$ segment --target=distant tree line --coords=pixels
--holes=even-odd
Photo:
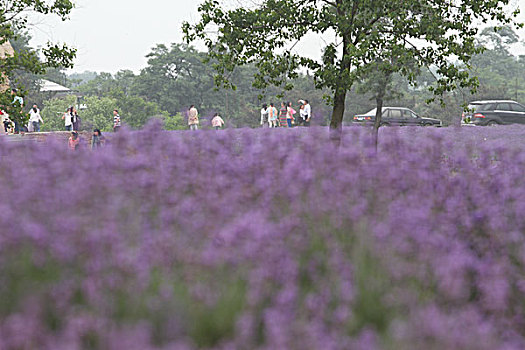
[[[121,70],[115,74],[91,72],[68,74],[59,69],[48,69],[45,75],[26,74],[17,78],[28,87],[26,109],[35,102],[43,108],[44,130],[61,130],[63,122],[60,117],[69,104],[82,104],[88,108],[79,112],[86,128],[97,127],[103,130],[111,130],[113,108],[119,109],[123,121],[133,128],[140,128],[152,117],[164,119],[166,129],[182,129],[186,127],[185,112],[192,103],[199,109],[205,127],[213,114],[217,112],[225,119],[229,127],[259,127],[259,111],[263,103],[291,101],[295,104],[300,99],[308,99],[312,105],[315,125],[329,125],[332,109],[323,97],[330,91],[316,88],[314,78],[307,70],[288,82],[294,86],[290,91],[285,85],[263,89],[255,88],[252,83],[258,69],[253,65],[236,67],[229,78],[237,89],[217,89],[213,62],[205,53],[183,44],[172,44],[171,46],[157,45],[147,56],[147,66],[137,74],[128,70]],[[388,79],[384,105],[409,107],[422,116],[439,118],[447,125],[458,123],[464,104],[475,99],[489,99],[504,98],[525,102],[525,79],[521,73],[525,70],[525,57],[513,55],[514,47],[521,44],[517,35],[510,27],[503,27],[498,30],[487,28],[477,37],[477,45],[486,49],[473,57],[467,69],[479,77],[479,87],[474,95],[466,88],[443,93],[443,104],[438,101],[427,103],[432,96],[426,87],[436,84],[437,74],[433,67],[420,71],[413,84],[401,75],[394,74]],[[376,106],[374,90],[370,79],[363,79],[353,85],[346,99],[344,123],[350,123],[354,115],[366,112]],[[38,92],[39,88],[35,82],[41,78],[48,79],[78,91],[78,97],[57,98]],[[15,50],[20,50],[28,46],[27,35],[14,43]]]

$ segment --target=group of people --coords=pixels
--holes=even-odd
[[[99,129],[94,129],[92,135],[91,134],[90,148],[93,149],[99,148],[105,145],[106,140],[102,133]],[[78,132],[79,131],[72,131],[70,136],[68,140],[68,146],[70,150],[74,151],[80,148],[82,144],[82,140]]]
[[[68,145],[71,150],[77,150],[81,145],[81,139],[79,135],[78,130],[75,126],[75,121],[79,120],[78,116],[74,107],[70,107],[66,112],[63,117],[65,121],[65,126],[67,131],[71,131],[71,135],[68,141]],[[91,149],[101,148],[106,142],[106,140],[102,133],[99,129],[94,129],[91,138],[90,145]],[[114,109],[113,114],[113,132],[118,132],[121,126],[121,118],[117,109]]]
[[[81,122],[81,120],[75,107],[68,107],[65,113],[63,114],[62,119],[65,123],[65,130],[68,131],[76,131],[80,130]]]
[[[65,130],[68,131],[79,131],[81,127],[81,120],[75,107],[69,107],[63,115],[61,120],[64,120]],[[117,109],[113,110],[113,131],[116,132],[120,129],[121,125],[121,118]],[[97,130],[99,129],[94,129]]]
[[[293,127],[294,125],[303,126],[310,126],[311,114],[311,107],[308,100],[299,100],[299,116],[296,118],[297,111],[293,108],[292,102],[282,102],[279,111],[273,103],[263,105],[261,111],[261,117],[260,124],[264,127],[274,128],[279,127]],[[0,110],[0,115],[2,118],[2,125],[5,132],[17,132],[21,131],[36,132],[40,132],[40,128],[44,121],[43,120],[37,105],[35,104],[29,112],[29,121],[27,125],[21,128],[16,122],[12,122],[4,111]],[[75,107],[72,106],[67,108],[66,112],[61,116],[64,121],[65,130],[72,132],[69,142],[70,148],[77,149],[79,140],[78,133],[81,127],[81,119]],[[191,130],[198,130],[199,126],[199,114],[197,108],[192,104],[187,112],[188,120],[188,125]],[[221,116],[216,112],[211,121],[212,127],[216,130],[222,129],[225,123]],[[121,118],[117,109],[113,110],[113,131],[116,132],[121,128]],[[24,101],[22,97],[18,96],[16,89],[11,92],[13,96],[13,105],[18,105],[23,108]],[[94,140],[99,140],[102,136],[99,129],[95,129],[93,133]],[[95,141],[95,144],[99,145],[101,141]]]
[[[193,105],[191,105],[187,112],[188,120],[188,125],[191,131],[192,130],[198,130],[199,126],[199,116],[197,108]],[[214,116],[211,121],[212,126],[215,130],[219,130],[223,127],[225,123],[221,116],[217,113],[215,113]]]
[[[260,114],[260,125],[264,127],[274,128],[279,127],[286,127],[290,128],[294,126],[310,126],[312,115],[311,107],[308,100],[299,100],[299,111],[299,115],[296,116],[297,112],[293,107],[291,102],[282,102],[279,111],[273,103],[268,104],[263,104]],[[199,114],[197,108],[193,105],[191,105],[187,112],[189,130],[199,130]],[[225,123],[221,116],[216,112],[211,121],[212,127],[216,130],[221,129],[225,124]]]
[[[310,126],[311,116],[311,107],[308,100],[299,100],[299,116],[296,118],[297,111],[293,107],[291,102],[282,102],[279,111],[273,103],[263,105],[260,114],[260,122],[261,126],[270,128],[283,127],[291,128],[295,125],[300,126]]]
[[[0,132],[3,127],[5,133],[32,132],[40,132],[40,128],[44,121],[40,113],[40,110],[35,103],[29,112],[29,120],[27,125],[19,125],[15,118],[13,122],[6,112],[0,109],[0,116],[1,120],[0,127]],[[81,120],[75,107],[68,107],[66,111],[62,116],[64,122],[65,130],[71,132],[68,142],[68,146],[70,150],[78,150],[82,145],[82,139],[79,134],[81,126]],[[95,149],[103,146],[107,142],[100,129],[94,129],[90,141],[90,148]],[[21,108],[25,107],[23,97],[19,96],[16,89],[12,89],[11,93],[13,96],[13,105]],[[113,131],[116,132],[121,128],[121,119],[118,111],[116,108],[113,112]]]
[[[0,108],[0,118],[1,116],[0,130],[7,134],[9,133],[30,132],[34,131],[35,129],[39,131],[40,130],[40,126],[43,122],[40,111],[35,103],[29,113],[30,118],[27,125],[20,125],[16,120],[16,118],[11,119],[8,113],[4,110]],[[13,98],[12,103],[13,106],[22,108],[23,110],[24,105],[24,101],[23,97],[19,96],[17,89],[12,89],[11,94]]]
[[[0,131],[7,134],[11,133],[28,132],[40,132],[41,126],[44,122],[40,112],[40,110],[35,103],[29,112],[29,120],[27,125],[20,125],[15,118],[11,119],[9,115],[4,110],[0,109]],[[71,132],[81,130],[81,119],[75,107],[71,106],[63,114],[61,118],[64,122],[65,130]],[[12,104],[23,109],[24,107],[24,101],[23,97],[19,96],[17,89],[12,89],[11,92],[13,99]],[[121,128],[121,118],[117,109],[113,110],[113,131],[116,132]]]

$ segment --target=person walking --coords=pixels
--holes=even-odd
[[[40,132],[40,125],[44,123],[37,105],[35,103],[29,113],[30,117],[29,122],[30,126],[32,126],[32,131],[35,132]]]
[[[118,132],[121,126],[121,118],[117,109],[116,108],[113,112],[114,117],[113,118],[113,132]]]
[[[260,125],[263,127],[265,127],[268,122],[269,118],[268,109],[267,104],[263,104],[260,113],[261,116],[260,121]]]
[[[188,124],[190,128],[190,130],[198,130],[199,120],[198,115],[198,111],[195,107],[194,105],[191,105],[188,111]]]
[[[91,140],[91,149],[99,148],[103,146],[105,142],[105,138],[104,137],[99,129],[94,129],[93,132]]]
[[[270,103],[270,106],[268,110],[269,128],[276,127],[278,126],[278,112],[273,103]]]
[[[287,127],[287,110],[286,103],[282,101],[281,106],[279,113],[279,123],[281,127]]]
[[[212,120],[212,125],[215,129],[216,130],[220,130],[223,126],[225,124],[224,120],[220,117],[218,113],[215,113],[215,114]]]
[[[296,114],[296,112],[293,108],[292,106],[292,102],[288,102],[287,107],[286,119],[288,127],[291,128],[295,118],[294,119],[294,114]]]
[[[65,130],[68,131],[73,131],[73,119],[74,117],[72,113],[73,109],[73,107],[69,107],[66,111],[62,117],[65,123]]]

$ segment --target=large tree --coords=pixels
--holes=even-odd
[[[395,70],[414,80],[414,69],[404,69],[403,60],[410,58],[411,64],[421,67],[434,65],[437,81],[431,90],[438,95],[460,86],[466,87],[476,85],[476,80],[471,78],[465,70],[460,69],[458,63],[466,63],[478,51],[474,38],[483,22],[496,21],[503,23],[511,23],[517,12],[508,13],[504,10],[509,0],[275,0],[261,0],[256,5],[234,7],[229,9],[216,0],[205,0],[199,8],[201,19],[197,24],[185,23],[183,27],[187,41],[203,40],[215,62],[214,66],[219,75],[216,80],[220,85],[231,86],[229,75],[236,66],[253,63],[259,68],[253,82],[258,88],[276,84],[290,90],[289,80],[295,77],[302,68],[313,71],[318,88],[327,88],[331,90],[330,100],[333,104],[331,128],[337,130],[342,124],[347,93],[355,82],[377,62],[396,62],[387,70]],[[320,36],[326,44],[319,60],[303,55],[294,50],[296,43],[309,38],[312,34]]]

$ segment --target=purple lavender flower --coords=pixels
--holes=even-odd
[[[523,127],[418,129],[414,128],[386,128],[380,131],[379,151],[375,153],[369,129],[353,127],[343,131],[341,148],[335,148],[324,128],[265,129],[188,132],[163,132],[154,124],[141,131],[117,133],[103,149],[70,151],[59,136],[42,142],[12,143],[0,137],[0,227],[0,349],[122,349],[273,349],[302,348],[349,349],[432,348],[521,349],[525,347],[525,203],[525,148]]]

